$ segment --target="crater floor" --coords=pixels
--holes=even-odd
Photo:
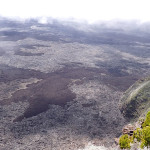
[[[0,24],[0,115],[0,150],[29,150],[33,149],[40,150],[73,150],[84,149],[89,142],[93,142],[98,145],[103,144],[108,147],[113,144],[113,139],[119,136],[122,127],[126,122],[119,109],[119,101],[122,96],[124,91],[128,89],[135,81],[150,74],[150,53],[148,39],[149,41],[150,35],[137,35],[134,33],[127,34],[123,31],[117,31],[105,29],[94,29],[98,32],[88,31],[86,32],[73,27],[65,26],[58,22],[54,24],[40,24],[35,21],[30,21],[25,23],[3,20]]]

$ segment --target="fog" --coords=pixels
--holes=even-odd
[[[145,22],[150,21],[150,8],[149,10],[150,1],[148,0],[110,0],[60,0],[26,0],[13,0],[11,1],[7,0],[3,1],[1,0],[0,3],[0,15],[4,17],[23,19],[34,18],[40,17],[41,19],[42,17],[41,22],[46,23],[47,19],[47,17],[50,17],[60,19],[67,19],[77,20],[79,21],[84,20],[88,22],[89,23],[95,23],[100,21],[121,20],[128,21],[135,20],[141,22]]]

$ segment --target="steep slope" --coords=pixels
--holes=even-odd
[[[122,99],[121,100],[121,110],[124,115],[127,119],[134,120],[135,120],[146,113],[150,107],[150,77],[146,77],[148,78],[142,79],[138,81],[129,88],[125,93]]]

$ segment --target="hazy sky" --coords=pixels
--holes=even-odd
[[[146,21],[150,21],[150,0],[0,0],[0,15],[4,16],[15,17],[27,18],[30,17],[48,16],[56,18],[67,18],[84,19],[89,21],[90,22],[101,20],[110,20],[114,19],[131,20],[135,19],[136,20]]]

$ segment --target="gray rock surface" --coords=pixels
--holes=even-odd
[[[135,81],[150,74],[150,62],[149,39],[150,35],[145,33],[140,34],[131,31],[127,33],[123,30],[117,30],[105,28],[95,27],[89,25],[86,30],[78,29],[71,25],[62,24],[58,21],[54,23],[43,25],[33,20],[23,23],[5,20],[0,22],[0,114],[0,150],[75,150],[84,149],[90,142],[95,143],[99,146],[103,144],[107,147],[111,146],[114,138],[120,136],[122,127],[126,122],[119,109],[119,100],[122,96],[124,91],[130,87]]]

